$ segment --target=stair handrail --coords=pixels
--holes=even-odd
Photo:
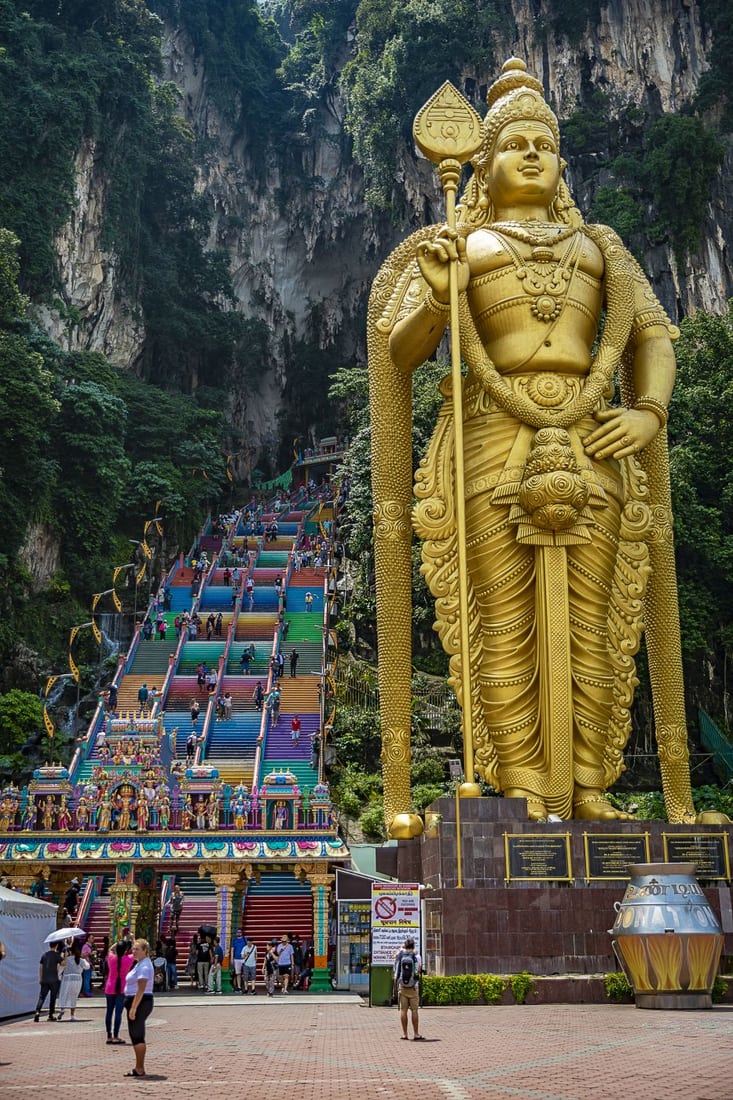
[[[85,881],[77,906],[75,917],[75,922],[77,927],[84,928],[93,901],[98,891],[101,887],[98,882],[99,876],[89,876]]]
[[[175,874],[163,874],[161,882],[160,902],[158,924],[158,936],[162,937],[166,908],[168,906],[172,892],[172,883],[175,878]]]
[[[260,787],[260,774],[266,743],[267,732],[269,727],[268,723],[269,709],[266,702],[272,689],[274,678],[271,658],[278,652],[281,626],[278,620],[273,635],[273,644],[266,679],[265,701],[263,701],[262,717],[260,727],[260,733],[258,737],[253,770],[253,786]]]

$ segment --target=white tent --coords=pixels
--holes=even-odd
[[[0,1018],[31,1012],[35,1007],[39,991],[39,959],[47,949],[44,938],[57,928],[57,907],[21,893],[0,886],[0,940],[5,945],[6,957],[0,963]]]

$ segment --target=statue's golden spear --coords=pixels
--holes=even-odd
[[[481,788],[475,781],[474,760],[473,717],[471,704],[468,581],[466,538],[462,389],[459,318],[458,257],[449,262],[451,374],[455,440],[455,502],[458,574],[464,758],[464,780],[460,788],[461,797],[479,797]],[[456,232],[456,197],[462,167],[478,150],[482,141],[480,116],[452,84],[446,81],[419,111],[413,123],[413,135],[417,146],[428,159],[437,164],[446,205],[446,223],[450,232]]]

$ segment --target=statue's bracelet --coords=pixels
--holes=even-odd
[[[640,396],[634,403],[633,407],[635,410],[650,411],[656,416],[660,423],[660,427],[665,427],[668,421],[668,411],[665,405],[661,402],[648,396]]]
[[[444,303],[437,301],[429,289],[423,300],[423,304],[428,312],[432,313],[437,316],[444,316],[450,312],[450,303]]]

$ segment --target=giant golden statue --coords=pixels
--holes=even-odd
[[[670,821],[694,820],[685,722],[665,424],[676,371],[672,342],[676,334],[637,263],[609,227],[585,224],[563,181],[557,120],[523,62],[511,58],[488,94],[489,111],[482,123],[450,85],[441,89],[420,131],[440,166],[446,195],[455,194],[462,158],[449,155],[464,137],[474,171],[458,207],[449,207],[448,223],[416,232],[389,257],[375,280],[368,312],[380,691],[386,820],[391,836],[408,836],[420,831],[420,819],[410,813],[411,527],[423,538],[423,572],[436,602],[436,629],[450,658],[450,679],[462,707],[466,780],[462,794],[476,795],[475,773],[506,795],[526,798],[530,818],[612,819],[619,816],[603,795],[622,771],[636,677],[634,659],[645,623],[664,791]],[[444,401],[430,447],[417,473],[413,505],[411,454],[411,372],[434,353],[450,321],[454,372],[442,385]]]

